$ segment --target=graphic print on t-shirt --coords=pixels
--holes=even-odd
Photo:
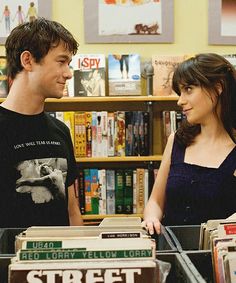
[[[65,181],[67,173],[67,160],[63,158],[46,158],[42,159],[38,159],[26,160],[19,163],[16,168],[19,173],[21,177],[16,180],[16,191],[23,194],[27,193],[31,194],[32,201],[37,204],[45,203],[50,201],[54,199],[65,199]]]

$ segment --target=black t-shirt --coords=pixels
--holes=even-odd
[[[76,177],[76,163],[73,152],[73,147],[68,127],[62,122],[44,112],[36,115],[23,115],[0,107],[0,227],[28,227],[34,225],[69,225],[68,208],[68,188],[74,181]]]

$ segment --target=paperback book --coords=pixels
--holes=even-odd
[[[176,94],[172,89],[172,80],[173,74],[176,68],[186,57],[185,55],[153,55],[152,58],[152,64],[154,69],[153,84],[153,95],[156,96],[176,95]]]
[[[140,56],[137,54],[108,54],[108,72],[109,94],[110,96],[129,95],[141,95],[141,77]]]
[[[105,96],[105,77],[106,73],[105,56],[104,54],[78,54],[73,57],[70,65],[72,72],[73,76],[71,80],[69,80],[68,86],[68,90],[69,96]]]

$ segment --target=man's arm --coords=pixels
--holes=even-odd
[[[69,217],[70,225],[73,226],[78,226],[83,225],[83,221],[79,206],[79,201],[75,194],[75,189],[74,185],[72,185],[68,187],[68,205]]]

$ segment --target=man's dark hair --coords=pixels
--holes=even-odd
[[[36,62],[40,62],[47,54],[51,48],[58,46],[61,42],[65,45],[65,49],[69,50],[74,56],[76,53],[78,48],[78,44],[71,33],[67,30],[64,26],[57,22],[48,20],[44,18],[38,18],[32,22],[28,22],[20,25],[14,28],[11,32],[7,39],[5,44],[8,69],[8,76],[12,79],[14,79],[18,73],[22,71],[23,68],[21,64],[20,57],[22,53],[27,50],[31,53],[34,58]]]

